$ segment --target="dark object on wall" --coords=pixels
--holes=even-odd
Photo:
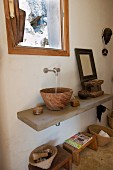
[[[102,51],[102,53],[105,57],[106,55],[107,57],[108,51],[105,47]]]
[[[104,46],[103,51],[102,49],[102,53],[105,57],[106,55],[107,57],[108,51],[105,47],[105,44],[106,46],[109,42],[111,38],[112,34],[112,30],[109,28],[105,28],[102,33],[102,39]]]
[[[102,35],[102,38],[106,46],[108,44],[111,38],[112,34],[112,30],[109,28],[105,28]]]
[[[101,119],[102,113],[106,111],[106,107],[102,105],[98,105],[100,106],[97,106],[97,117],[99,121],[100,123],[101,121]]]

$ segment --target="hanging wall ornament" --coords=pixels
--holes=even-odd
[[[108,52],[109,51],[105,48],[103,48],[102,53],[104,56],[107,56]]]
[[[106,46],[109,42],[111,38],[112,34],[112,30],[109,28],[105,28],[102,32],[102,37],[103,47],[104,45],[102,52],[103,55],[106,56],[107,56],[108,52],[107,48],[106,47]]]

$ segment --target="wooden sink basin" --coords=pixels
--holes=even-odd
[[[56,88],[48,88],[40,90],[41,95],[45,103],[47,108],[51,110],[57,110],[57,111],[62,109],[65,108],[65,107],[69,102],[71,98],[73,91],[72,89],[68,88],[58,87],[56,91]]]

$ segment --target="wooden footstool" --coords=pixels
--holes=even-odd
[[[98,149],[97,144],[96,136],[94,135],[92,135],[88,133],[83,133],[88,136],[92,136],[92,139],[89,141],[79,149],[77,149],[74,147],[66,143],[63,144],[63,148],[72,154],[73,163],[78,166],[80,163],[80,152],[88,146],[90,148],[94,150],[97,150]]]
[[[64,168],[68,170],[72,170],[72,155],[61,147],[59,146],[57,146],[58,152],[51,165],[51,167],[47,170],[59,170],[60,168]],[[36,167],[29,164],[28,166],[29,170],[43,170],[40,168]]]

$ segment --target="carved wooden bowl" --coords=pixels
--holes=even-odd
[[[53,88],[48,88],[40,90],[41,95],[45,103],[47,108],[51,110],[57,110],[55,111],[60,110],[64,108],[65,108],[65,107],[69,102],[71,98],[73,91],[72,89],[68,88],[62,88],[58,87],[57,89]]]
[[[89,125],[88,128],[89,132],[92,134],[96,135],[98,146],[104,146],[110,142],[113,141],[113,130],[107,127],[99,125],[93,124],[94,125]],[[106,137],[99,135],[99,132],[102,130],[107,133],[110,137]]]
[[[50,168],[51,165],[53,160],[54,160],[55,157],[57,153],[57,148],[54,146],[46,144],[42,145],[34,149],[31,153],[29,157],[29,163],[34,166],[44,169],[46,169]],[[50,150],[51,154],[51,158],[50,156],[49,158],[39,162],[33,160],[33,153],[44,153],[45,150]]]

